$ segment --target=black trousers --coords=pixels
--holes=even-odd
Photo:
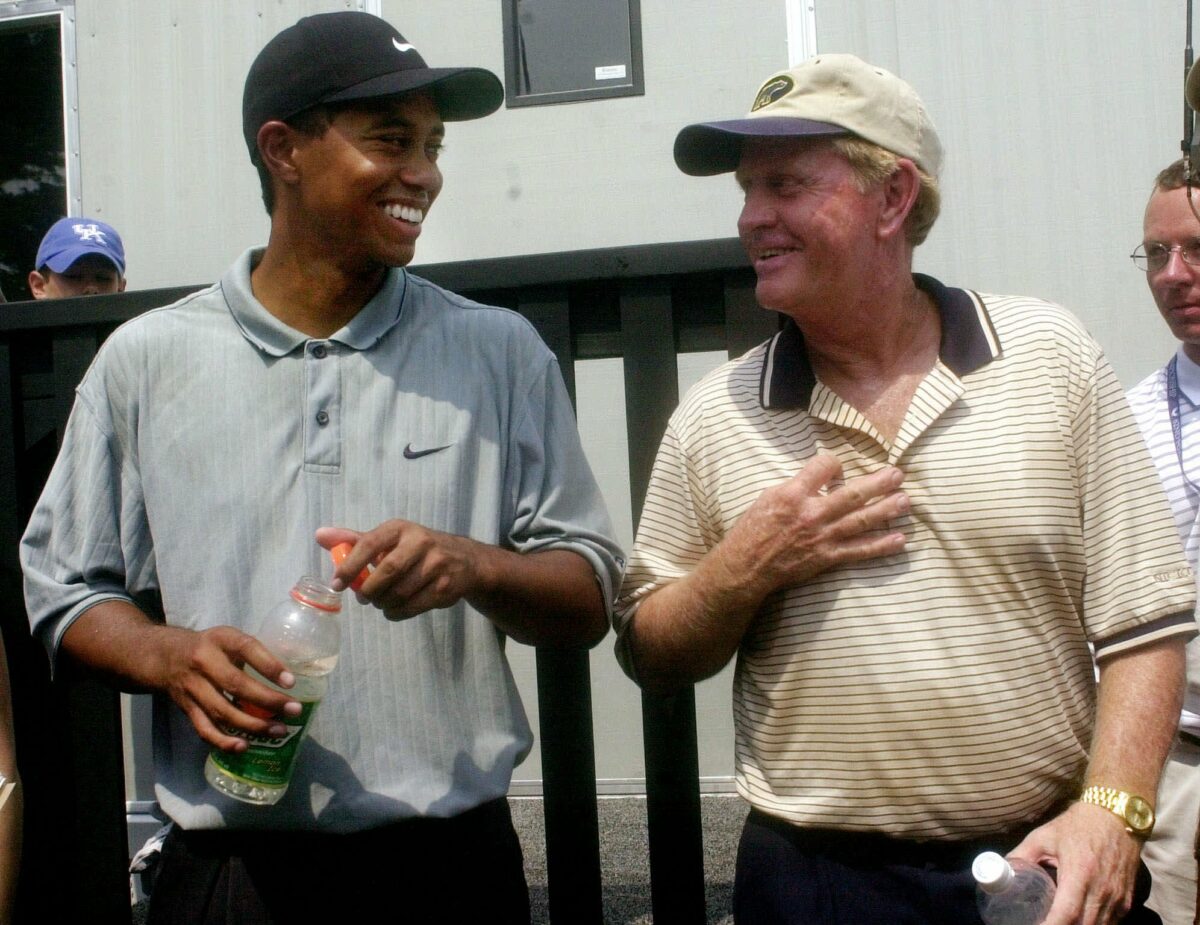
[[[916,842],[867,833],[804,829],[751,809],[739,842],[734,891],[734,920],[741,925],[863,925],[870,922],[891,925],[981,925],[970,866],[975,856],[986,849],[1007,853],[1034,827],[996,839],[962,842]],[[1151,884],[1148,870],[1140,864],[1132,911],[1123,920],[1126,925],[1162,925],[1157,914],[1143,907]]]
[[[490,922],[529,925],[530,907],[520,848],[506,800],[499,799],[449,819],[419,818],[349,835],[172,830],[165,843],[150,900],[148,925],[282,925],[310,922],[448,923]]]

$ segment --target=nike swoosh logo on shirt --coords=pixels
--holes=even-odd
[[[407,459],[417,459],[449,448],[453,444],[418,450],[414,450],[410,442],[403,450],[403,456]]]

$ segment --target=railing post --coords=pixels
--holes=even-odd
[[[71,767],[72,794],[75,802],[74,833],[75,892],[73,902],[76,920],[129,923],[132,919],[128,886],[128,838],[125,814],[124,766],[118,691],[95,680],[76,677],[68,670],[56,684],[55,704],[71,751],[62,757]],[[58,331],[53,342],[54,407],[58,425],[58,444],[60,448],[76,390],[102,341],[92,329]]]
[[[652,903],[655,925],[702,925],[705,921],[705,891],[694,690],[690,688],[670,696],[642,694]],[[669,417],[678,402],[678,374],[670,287],[666,281],[647,280],[623,284],[620,299],[631,486],[635,520],[639,517],[656,451]]]
[[[551,921],[576,925],[602,925],[603,913],[589,655],[587,651],[540,648],[536,651],[549,902]],[[555,353],[573,403],[575,396],[569,305],[564,291],[558,290],[539,291],[521,297],[519,309]]]
[[[5,446],[3,468],[11,471],[9,513],[4,521],[5,627],[10,644],[18,756],[26,798],[25,843],[17,916],[108,923],[131,922],[118,694],[100,683],[69,678],[50,684],[45,654],[29,635],[22,598],[16,544],[24,526],[18,514],[18,500],[36,494],[46,473],[41,462],[17,461],[26,452],[22,403],[25,399],[19,373],[14,367],[11,336],[4,338],[5,432],[9,443]],[[55,331],[51,352],[53,362],[49,400],[59,445],[77,386],[96,351],[100,339],[91,328]]]

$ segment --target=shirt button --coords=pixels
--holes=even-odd
[[[329,414],[323,410],[316,413],[316,421],[321,426],[327,425],[329,421]]]
[[[326,346],[322,344],[318,344],[312,348],[312,355],[318,359],[324,359],[327,355],[327,350]]]

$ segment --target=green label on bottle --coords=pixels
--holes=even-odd
[[[251,734],[239,729],[224,727],[223,731],[247,741],[249,747],[242,753],[228,753],[215,748],[211,753],[212,761],[225,773],[250,783],[274,787],[284,786],[289,782],[295,758],[309,723],[319,701],[301,702],[302,712],[296,717],[285,717],[280,720],[286,727],[285,735],[278,738]]]

